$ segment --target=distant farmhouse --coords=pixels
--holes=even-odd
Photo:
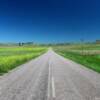
[[[96,44],[100,44],[100,40],[96,40]]]

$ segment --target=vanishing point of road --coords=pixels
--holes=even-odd
[[[0,100],[100,100],[100,74],[88,69],[83,66],[72,61],[64,58],[61,56],[57,54],[52,50],[49,50],[48,52],[37,58],[33,60],[32,60],[25,64],[18,67],[12,71],[0,77]]]

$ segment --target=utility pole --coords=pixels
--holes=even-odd
[[[84,55],[84,39],[83,38],[79,40],[81,40],[81,43],[82,55]]]

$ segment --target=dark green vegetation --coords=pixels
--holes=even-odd
[[[1,47],[0,50],[0,74],[2,74],[9,71],[10,70],[16,67],[17,66],[22,64],[26,62],[26,61],[30,61],[29,60],[34,58],[42,54],[47,51],[47,48],[43,47]]]
[[[100,73],[100,45],[98,44],[84,44],[82,45],[76,45],[62,46],[58,46],[54,47],[54,50],[58,53],[66,58],[68,58],[76,62],[84,65],[89,68],[94,70],[95,71]]]

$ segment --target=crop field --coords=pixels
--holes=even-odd
[[[86,66],[86,67],[91,69],[95,71],[100,73],[100,44],[84,44],[82,45],[74,45],[62,46],[58,46],[54,47],[54,50],[59,54],[65,57],[66,58],[70,59],[76,62]]]
[[[42,54],[47,51],[47,48],[43,47],[1,47],[0,50],[0,74],[1,74],[5,73],[19,65],[20,65],[31,59],[32,59]]]

